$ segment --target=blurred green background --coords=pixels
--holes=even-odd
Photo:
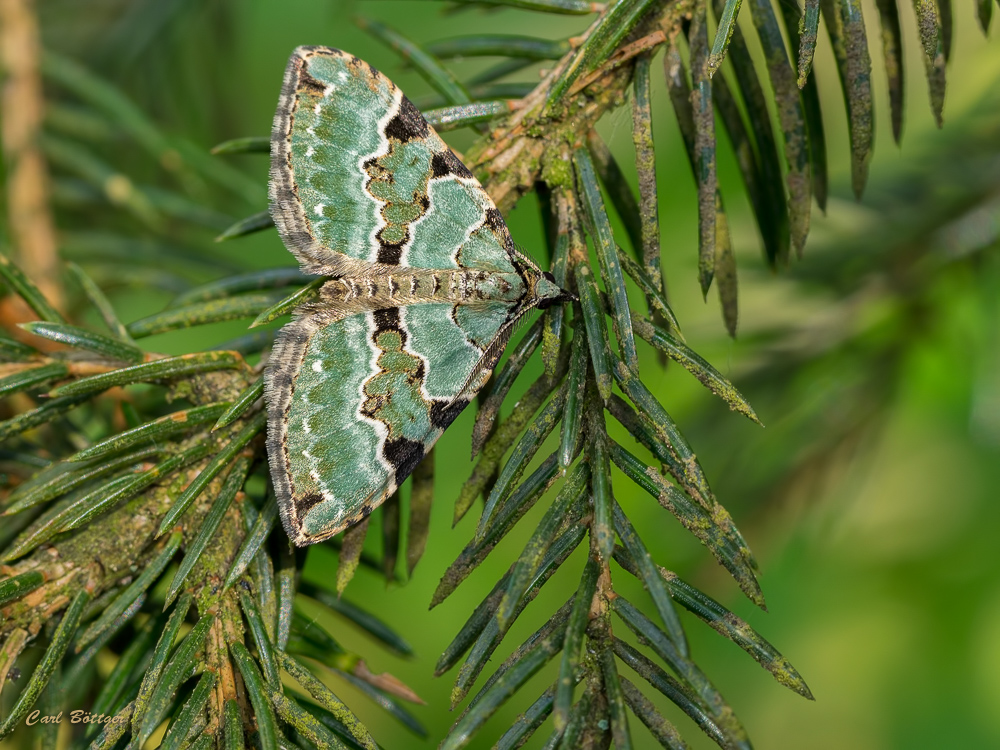
[[[702,302],[696,276],[697,216],[694,184],[658,68],[654,63],[654,107],[663,249],[673,306],[689,343],[743,390],[767,427],[763,430],[730,412],[678,367],[663,371],[650,348],[640,352],[646,379],[689,437],[715,489],[757,554],[770,614],[755,609],[700,545],[648,497],[617,475],[616,492],[656,559],[745,618],[797,666],[818,700],[808,703],[779,685],[739,649],[684,613],[694,657],[735,708],[758,748],[1000,748],[1000,373],[1000,46],[982,37],[972,3],[957,4],[943,131],[933,127],[913,13],[902,7],[906,59],[906,115],[902,147],[892,142],[875,4],[864,5],[874,65],[877,128],[869,189],[860,204],[850,196],[846,122],[830,46],[822,31],[815,66],[822,97],[833,191],[826,217],[816,210],[805,257],[774,274],[763,263],[755,227],[728,144],[720,144],[719,169],[740,270],[741,319],[738,339],[726,338],[714,292]],[[395,54],[360,32],[351,19],[362,11],[423,42],[480,30],[560,38],[582,32],[587,19],[473,9],[445,14],[439,4],[414,0],[374,0],[356,4],[310,0],[138,0],[131,2],[61,0],[38,4],[43,44],[103,75],[136,101],[163,130],[206,149],[223,139],[268,133],[287,56],[299,44],[324,44],[349,50],[389,74],[417,103],[430,89]],[[387,748],[434,747],[455,717],[446,710],[453,674],[433,678],[433,664],[470,612],[522,547],[542,509],[538,507],[451,598],[430,613],[426,608],[439,578],[473,533],[475,511],[452,531],[452,501],[471,468],[468,453],[472,414],[466,412],[438,444],[436,503],[428,551],[409,583],[386,590],[383,579],[363,568],[345,594],[400,629],[418,654],[408,661],[386,654],[340,620],[329,627],[347,647],[369,655],[369,668],[399,676],[428,703],[415,709],[432,738],[420,741],[346,686],[332,683]],[[182,240],[246,268],[290,265],[292,260],[272,231],[214,247],[208,226]],[[249,177],[248,195],[210,194],[203,206],[235,219],[266,206],[267,157],[241,156],[226,160]],[[563,602],[582,561],[557,573],[511,631],[503,656]],[[168,352],[190,351],[242,333],[243,322],[150,338],[148,348]],[[515,240],[541,259],[544,255],[537,201],[528,195],[508,217]],[[473,747],[487,747],[554,676],[551,664],[517,700],[494,718]],[[113,296],[125,321],[158,311],[170,296],[121,286]],[[148,184],[163,179],[159,165],[131,159],[134,143],[104,144],[108,160]],[[626,168],[633,158],[627,108],[601,122],[602,133]],[[306,576],[329,585],[337,560],[327,548],[311,551]],[[713,746],[687,718],[664,706],[694,749]],[[57,225],[86,226],[79,208],[58,211]],[[465,129],[445,137],[459,153],[471,145],[474,133]],[[461,76],[484,68],[489,61],[460,61],[451,66]],[[632,720],[638,747],[653,747],[652,738]]]

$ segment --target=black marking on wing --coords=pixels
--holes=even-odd
[[[388,307],[373,311],[373,316],[375,328],[371,336],[373,343],[378,347],[378,339],[381,334],[388,331],[394,331],[400,334],[402,346],[405,346],[407,339],[407,333],[401,326],[401,322],[400,311],[398,307]]]
[[[303,90],[312,95],[322,97],[325,95],[326,87],[318,80],[314,77],[303,67],[299,74],[298,89]]]
[[[379,242],[379,249],[377,255],[377,262],[387,265],[399,265],[402,256],[403,248],[406,244],[406,240],[396,243],[388,242],[382,239],[382,229],[376,236]],[[409,230],[406,237],[409,238]]]
[[[397,484],[401,483],[416,467],[424,456],[424,444],[403,437],[392,439],[386,440],[383,449],[383,454],[386,459],[393,467]]]
[[[324,498],[318,493],[312,493],[299,498],[295,501],[297,514],[298,518],[305,518],[311,508],[322,502]]]
[[[428,124],[420,112],[407,97],[403,96],[401,100],[399,111],[385,126],[385,135],[400,142],[426,138],[431,132]]]
[[[444,430],[453,422],[469,403],[468,399],[460,398],[450,402],[439,400],[434,400],[431,405],[430,416],[431,422],[434,427]]]
[[[471,172],[457,157],[448,147],[445,150],[435,153],[431,161],[432,178],[441,178],[449,175],[453,175],[467,179],[474,177]]]

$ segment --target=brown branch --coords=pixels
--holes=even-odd
[[[64,300],[59,278],[59,263],[54,223],[49,200],[49,184],[47,166],[37,143],[44,112],[41,77],[39,71],[41,50],[37,22],[31,0],[0,0],[0,62],[6,77],[0,96],[0,110],[3,114],[0,131],[7,168],[7,206],[11,243],[22,267],[56,308],[62,308]],[[34,318],[25,308],[24,320]]]

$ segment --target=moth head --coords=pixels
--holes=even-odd
[[[543,271],[535,283],[535,296],[537,300],[536,306],[540,309],[544,310],[554,304],[563,302],[576,301],[577,297],[559,286],[550,272]]]

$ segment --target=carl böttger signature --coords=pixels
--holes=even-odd
[[[74,710],[69,712],[68,719],[71,724],[113,724],[126,721],[126,717],[102,714],[95,715],[83,710]],[[34,710],[26,718],[24,723],[28,726],[33,726],[37,724],[61,724],[64,720],[64,711],[53,715],[42,715],[40,711]]]

